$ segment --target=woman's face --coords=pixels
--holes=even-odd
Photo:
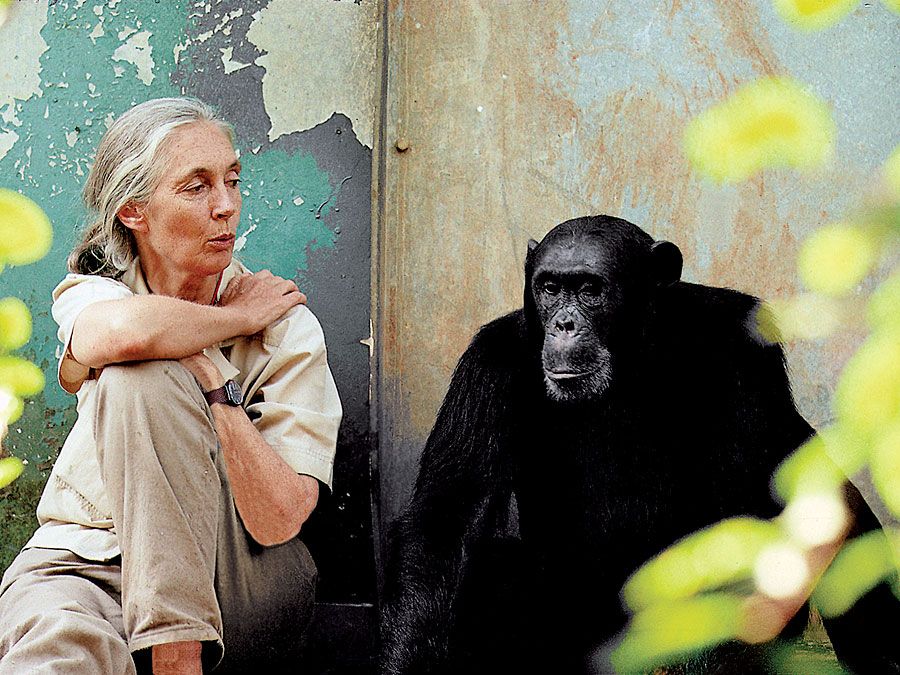
[[[133,230],[138,243],[142,266],[148,277],[157,275],[198,278],[217,274],[230,265],[242,201],[239,186],[240,165],[229,138],[215,125],[204,121],[181,126],[170,134],[161,150],[164,167],[161,180],[147,203],[136,207],[140,217],[136,226],[127,223]]]

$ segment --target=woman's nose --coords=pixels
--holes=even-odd
[[[226,219],[232,216],[236,211],[237,207],[236,198],[231,193],[225,185],[212,192],[212,214],[215,219]]]

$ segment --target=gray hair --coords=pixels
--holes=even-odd
[[[83,191],[83,200],[92,217],[68,259],[68,270],[75,273],[118,277],[135,258],[136,248],[133,233],[118,219],[117,212],[129,202],[147,202],[161,179],[164,166],[160,158],[161,145],[177,127],[196,122],[208,122],[216,125],[234,142],[233,128],[218,116],[210,106],[195,98],[155,98],[135,106],[115,120],[101,139]]]

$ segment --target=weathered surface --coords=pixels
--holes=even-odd
[[[65,272],[65,257],[84,218],[79,194],[95,148],[109,120],[137,102],[155,97],[189,94],[211,102],[235,125],[244,168],[244,204],[237,255],[252,269],[266,268],[299,282],[323,326],[345,413],[340,439],[333,498],[324,501],[314,529],[321,571],[321,597],[336,601],[372,601],[374,597],[369,476],[368,348],[359,341],[369,338],[371,140],[362,141],[354,126],[358,124],[370,137],[374,118],[373,85],[362,69],[349,69],[350,62],[374,65],[375,2],[318,2],[315,16],[346,38],[327,47],[337,60],[323,60],[323,42],[289,42],[296,61],[316,64],[318,71],[294,71],[281,65],[270,72],[263,48],[278,49],[287,36],[281,24],[291,11],[304,22],[314,6],[274,0],[208,2],[143,0],[121,1],[47,0],[17,4],[1,34],[4,44],[17,46],[0,58],[0,184],[27,193],[46,210],[54,225],[55,241],[51,253],[37,265],[6,271],[0,278],[0,295],[14,294],[26,299],[35,316],[35,336],[23,352],[43,366],[49,382],[43,396],[28,403],[26,416],[11,430],[5,449],[29,461],[27,473],[8,490],[0,491],[0,565],[5,566],[33,529],[35,501],[73,418],[74,402],[55,383],[55,325],[49,315],[50,291]],[[265,83],[276,81],[282,92],[303,91],[312,76],[326,97],[309,103],[317,117],[286,117],[268,109],[274,103],[264,93]],[[278,121],[278,134],[269,134],[274,119]]]
[[[803,236],[853,206],[896,141],[899,123],[891,111],[898,94],[896,17],[878,3],[864,3],[838,26],[817,35],[800,35],[782,23],[766,0],[745,3],[696,1],[610,3],[576,0],[549,2],[392,0],[388,2],[388,73],[379,298],[380,319],[382,476],[383,514],[389,521],[407,498],[419,453],[458,357],[479,324],[519,305],[526,239],[541,236],[554,224],[579,214],[610,213],[640,224],[654,236],[677,242],[685,254],[685,279],[774,297],[796,291],[794,256]],[[812,175],[775,170],[736,187],[717,187],[692,174],[681,152],[681,134],[687,121],[752,78],[771,74],[792,75],[832,104],[839,133],[836,161]],[[835,375],[860,336],[843,334],[829,343],[792,345],[789,355],[799,406],[814,425],[826,421]],[[402,153],[394,148],[398,138],[409,147]]]

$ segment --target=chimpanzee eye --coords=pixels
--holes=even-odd
[[[557,295],[560,291],[560,283],[553,281],[547,281],[543,283],[542,289],[544,293],[551,295]]]
[[[600,299],[602,292],[602,286],[597,282],[588,281],[582,285],[579,290],[579,296],[589,302],[595,302]]]

